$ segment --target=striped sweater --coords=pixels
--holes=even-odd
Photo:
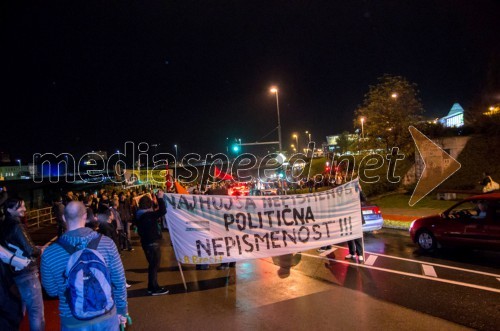
[[[51,244],[44,252],[41,259],[41,276],[42,284],[49,296],[59,296],[59,308],[61,317],[72,317],[71,311],[68,305],[64,294],[65,290],[65,281],[63,276],[69,259],[69,254],[59,244]],[[126,283],[124,269],[118,252],[115,243],[106,236],[102,236],[97,249],[103,256],[108,266],[110,272],[114,298],[118,314],[124,315],[128,313],[127,300]],[[60,239],[74,246],[81,244],[85,246],[100,234],[88,228],[80,228],[65,233]]]

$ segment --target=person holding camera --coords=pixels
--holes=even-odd
[[[160,245],[162,237],[161,228],[159,221],[166,212],[166,206],[164,200],[163,201],[164,193],[162,189],[157,192],[158,211],[153,209],[153,201],[149,195],[150,194],[145,194],[139,201],[139,209],[136,214],[136,222],[139,235],[141,239],[141,244],[148,262],[148,293],[154,296],[169,294],[169,292],[166,288],[160,287],[157,281],[157,274],[160,267],[161,257],[161,250]]]

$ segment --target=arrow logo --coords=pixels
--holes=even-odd
[[[448,154],[444,150],[414,127],[410,125],[409,130],[422,159],[424,164],[424,169],[413,193],[409,201],[409,205],[413,206],[448,178],[461,168],[461,164]]]

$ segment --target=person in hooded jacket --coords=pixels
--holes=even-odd
[[[37,258],[41,255],[42,250],[34,244],[21,221],[21,218],[25,216],[26,209],[24,201],[19,198],[10,198],[5,201],[4,206],[5,219],[1,222],[0,231],[1,238],[0,243],[6,248],[18,255],[32,260],[26,268],[13,272],[13,278],[19,290],[23,304],[27,310],[29,318],[30,330],[34,331],[45,329],[44,309],[41,284],[38,277],[39,273],[37,263]]]
[[[59,297],[59,309],[61,321],[61,330],[120,330],[120,324],[125,326],[128,314],[127,294],[124,268],[115,244],[110,238],[102,235],[96,249],[103,257],[109,270],[113,297],[115,305],[112,310],[105,314],[90,320],[81,320],[74,317],[69,306],[66,295],[66,282],[64,275],[70,256],[66,249],[58,243],[51,244],[45,251],[41,259],[41,273],[42,283],[48,295]],[[86,208],[82,202],[72,201],[66,207],[64,213],[65,220],[68,225],[68,231],[62,235],[59,240],[68,246],[72,246],[81,249],[85,248],[92,241],[101,235],[85,226],[87,215]]]

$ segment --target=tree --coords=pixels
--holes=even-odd
[[[366,95],[362,106],[359,106],[355,111],[354,125],[364,131],[363,135],[366,139],[369,145],[378,145],[377,142],[381,143],[388,151],[393,147],[398,147],[402,150],[406,150],[411,144],[412,139],[408,129],[409,125],[414,125],[421,119],[420,114],[424,112],[421,102],[418,97],[418,92],[416,84],[410,82],[404,77],[385,74],[384,76],[378,78],[378,84],[374,86],[369,86],[369,91]]]

